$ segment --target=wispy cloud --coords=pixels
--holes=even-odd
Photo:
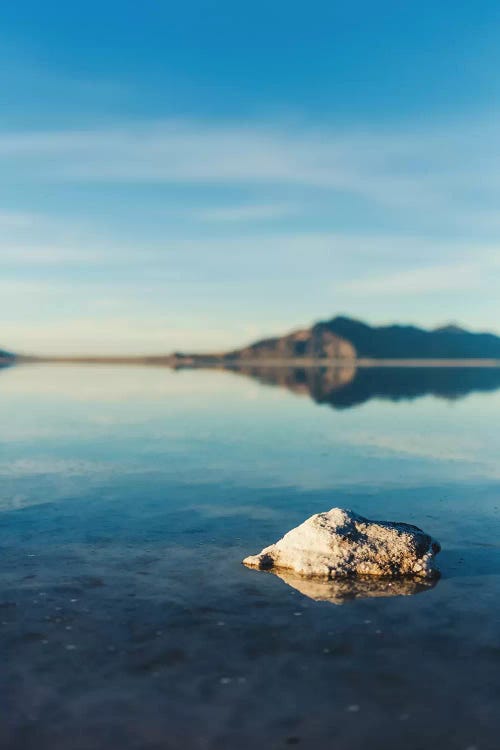
[[[460,204],[476,185],[490,191],[500,190],[498,137],[490,122],[450,124],[430,131],[417,132],[402,127],[398,130],[345,133],[326,128],[290,127],[285,124],[253,123],[249,125],[175,121],[152,122],[103,130],[1,133],[0,138],[0,159],[5,169],[15,168],[18,175],[29,175],[32,179],[64,181],[226,184],[299,185],[352,193],[385,205],[436,208]]]
[[[298,206],[284,203],[267,203],[257,204],[247,203],[220,207],[209,207],[203,210],[196,212],[195,216],[200,219],[212,222],[234,223],[243,222],[260,222],[289,216],[299,212]]]
[[[0,243],[0,268],[7,265],[12,266],[25,265],[35,269],[40,266],[52,266],[71,265],[93,262],[97,263],[104,258],[104,250],[101,254],[96,250],[85,249],[76,247],[70,247],[60,248],[40,245],[26,246],[23,244],[8,243],[6,247],[2,247],[2,243]]]
[[[447,264],[436,263],[432,265],[416,266],[378,276],[360,277],[337,285],[337,290],[359,295],[396,295],[466,291],[497,288],[500,283],[500,244],[496,247],[489,246],[469,248],[461,253],[456,251]]]
[[[73,285],[99,287],[110,283],[155,286],[173,282],[180,284],[206,280],[262,281],[262,270],[265,265],[267,280],[304,281],[313,268],[322,269],[322,279],[326,281],[331,273],[335,281],[335,288],[358,293],[375,292],[379,289],[393,292],[424,288],[436,291],[484,281],[484,270],[497,268],[500,245],[476,242],[440,240],[422,236],[407,236],[403,234],[364,234],[306,231],[266,231],[241,233],[234,225],[239,219],[221,219],[234,229],[223,236],[204,234],[200,236],[167,236],[146,244],[105,240],[90,228],[66,239],[57,231],[35,224],[40,243],[29,245],[14,236],[0,239],[0,270],[5,284],[11,278],[18,281],[21,270],[23,281],[40,281],[44,272],[52,274],[43,278],[53,282],[67,280]]]
[[[16,212],[0,212],[0,227],[2,230],[15,228],[13,229],[31,227],[36,219],[35,215]]]

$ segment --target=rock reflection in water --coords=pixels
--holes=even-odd
[[[418,594],[433,588],[437,585],[439,578],[427,579],[415,577],[387,578],[372,576],[345,578],[339,578],[328,580],[300,577],[293,573],[283,570],[273,570],[268,573],[277,576],[287,584],[305,596],[316,601],[324,601],[339,605],[355,599],[379,597],[408,596]]]

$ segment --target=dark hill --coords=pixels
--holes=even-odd
[[[11,364],[15,361],[15,355],[11,353],[4,350],[0,349],[0,366],[3,366]]]
[[[361,322],[343,317],[337,317],[329,321],[317,324],[312,330],[318,329],[328,331],[342,337],[350,342],[356,350],[358,357],[389,358],[455,359],[468,358],[500,358],[500,337],[487,333],[473,333],[454,326],[446,327],[431,331],[412,326],[396,325],[373,327]]]
[[[356,358],[393,359],[500,359],[500,337],[489,333],[473,333],[453,325],[433,330],[427,330],[408,325],[393,325],[376,327],[345,317],[336,317],[328,321],[319,322],[308,329],[297,331],[282,337],[264,339],[242,349],[219,355],[220,360],[277,360],[303,358],[320,359],[351,359]]]

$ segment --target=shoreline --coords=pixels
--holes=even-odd
[[[235,369],[247,367],[276,368],[381,368],[386,367],[407,368],[500,368],[500,359],[482,358],[448,359],[443,358],[423,359],[374,359],[370,358],[348,359],[305,358],[273,359],[258,358],[217,360],[210,357],[189,357],[181,358],[168,355],[151,355],[147,356],[110,356],[42,357],[20,356],[5,362],[5,365],[34,364],[53,364],[124,365],[165,366],[174,369]]]

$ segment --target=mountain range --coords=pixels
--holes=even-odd
[[[408,325],[371,326],[363,322],[345,317],[338,316],[326,321],[319,322],[308,328],[294,331],[283,336],[263,339],[240,349],[213,355],[175,354],[180,361],[190,359],[195,363],[200,359],[206,361],[211,359],[222,362],[255,360],[259,361],[292,360],[366,360],[374,359],[391,360],[500,359],[500,336],[488,333],[474,333],[453,325],[430,330]]]
[[[475,333],[453,325],[428,330],[409,325],[374,326],[346,317],[338,316],[326,321],[321,321],[308,328],[293,331],[284,335],[260,340],[242,348],[226,352],[202,354],[177,352],[169,355],[109,357],[17,357],[9,352],[0,350],[0,365],[9,365],[18,359],[24,361],[59,360],[125,363],[129,362],[162,363],[176,367],[218,365],[240,362],[304,364],[346,362],[369,363],[374,360],[408,362],[421,360],[432,361],[451,360],[494,360],[493,365],[500,361],[500,336],[489,333]]]

